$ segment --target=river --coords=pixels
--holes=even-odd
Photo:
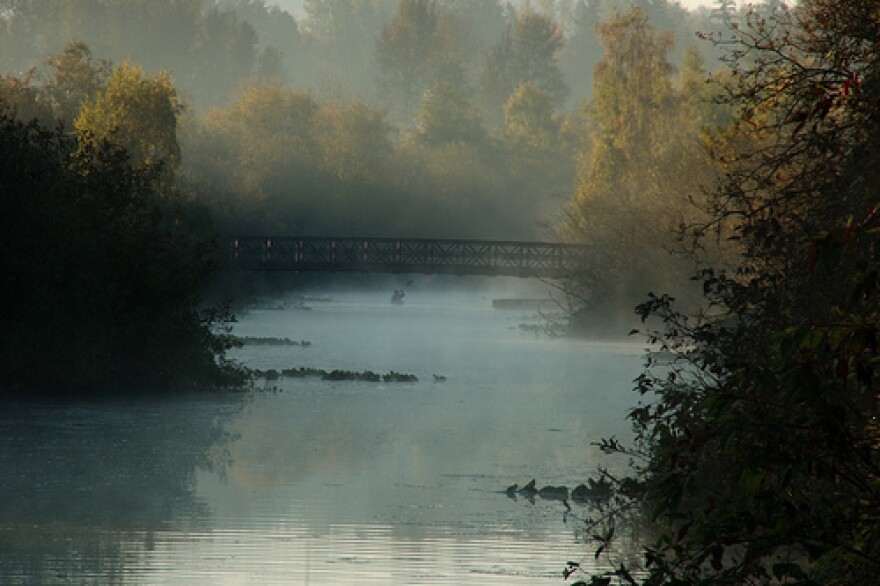
[[[316,378],[282,379],[257,392],[145,398],[83,404],[5,403],[0,423],[0,584],[561,584],[565,561],[593,559],[561,502],[507,497],[503,489],[512,483],[575,486],[599,465],[614,465],[589,444],[606,435],[628,436],[624,416],[636,398],[630,390],[642,363],[643,345],[632,342],[575,341],[537,334],[520,323],[538,324],[534,311],[492,309],[491,299],[512,295],[547,295],[534,284],[523,294],[523,281],[445,278],[410,287],[404,305],[390,305],[390,289],[361,292],[314,290],[302,310],[292,295],[278,297],[269,304],[289,309],[253,309],[234,324],[237,335],[311,341],[310,345],[246,345],[233,357],[257,369],[311,368],[408,372],[420,378],[418,383],[327,382]]]

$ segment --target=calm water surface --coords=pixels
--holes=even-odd
[[[274,391],[224,396],[196,394],[181,398],[81,405],[4,405],[0,420],[0,584],[562,584],[561,569],[566,561],[592,559],[559,502],[507,498],[504,487],[536,478],[539,485],[578,484],[604,460],[589,443],[607,435],[627,436],[624,415],[635,399],[629,388],[641,365],[643,349],[640,344],[583,342],[548,338],[518,328],[535,312],[492,310],[491,298],[504,292],[472,286],[467,291],[410,291],[404,306],[391,306],[389,293],[322,293],[333,301],[309,302],[310,310],[252,310],[235,325],[238,335],[309,340],[312,346],[245,346],[235,357],[258,369],[299,367],[406,372],[419,376],[419,384],[394,384],[281,380]],[[433,374],[448,378],[435,384]]]

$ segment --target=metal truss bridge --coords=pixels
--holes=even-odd
[[[535,242],[425,239],[303,237],[302,237],[246,237],[231,239],[228,243],[228,262],[231,269],[265,271],[328,272],[346,271],[400,273],[439,273],[465,275],[486,275],[526,277],[561,278],[571,276],[586,265],[589,247],[585,245]]]

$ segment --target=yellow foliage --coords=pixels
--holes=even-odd
[[[116,143],[126,148],[135,166],[151,167],[163,163],[171,170],[180,165],[180,150],[177,140],[177,120],[184,107],[178,96],[170,75],[164,71],[148,77],[141,68],[126,61],[112,71],[105,87],[101,89],[93,100],[84,104],[74,124],[77,131],[85,138],[91,137]]]

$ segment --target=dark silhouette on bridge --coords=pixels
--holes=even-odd
[[[572,275],[585,265],[588,249],[586,245],[534,242],[423,239],[299,237],[248,237],[232,239],[229,243],[229,263],[231,267],[244,270],[312,272],[358,271],[365,272],[469,274],[528,277],[564,278]]]

